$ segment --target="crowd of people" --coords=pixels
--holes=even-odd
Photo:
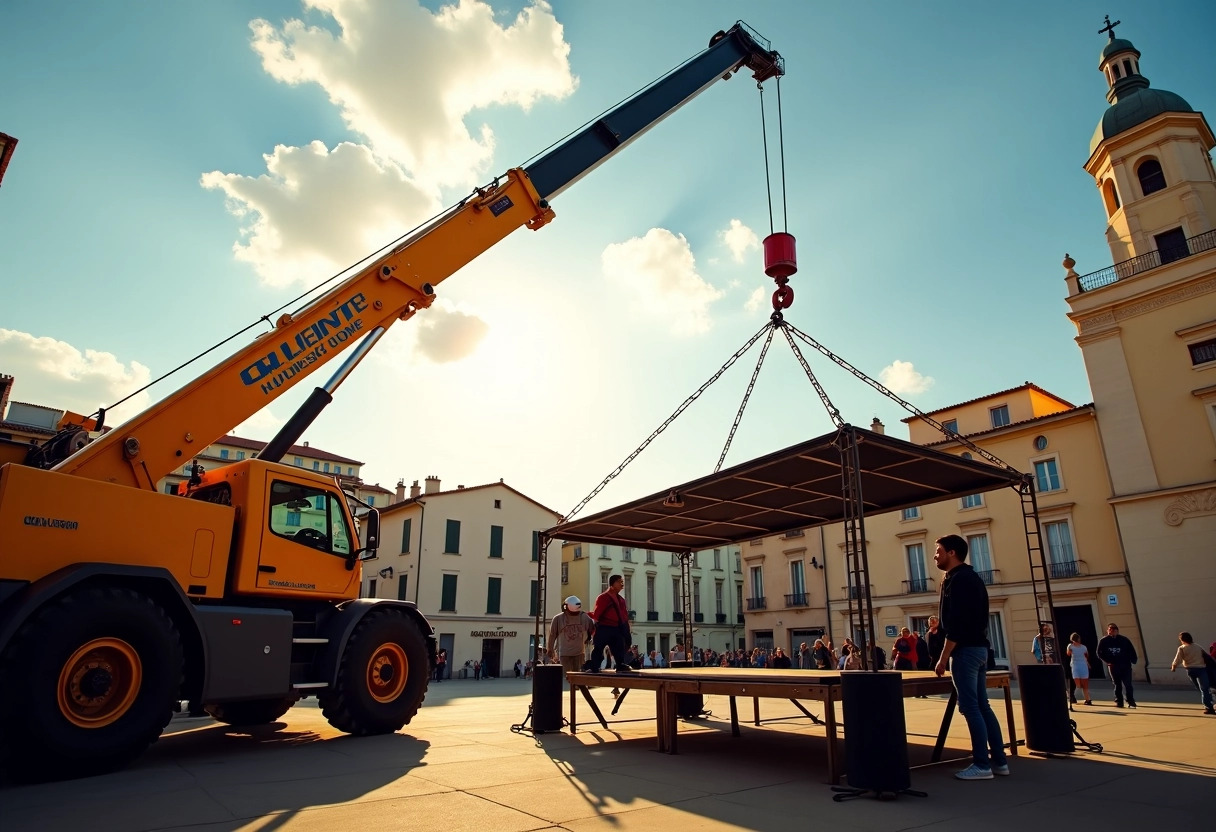
[[[716,650],[677,643],[667,654],[657,650],[644,651],[632,643],[627,604],[621,595],[623,576],[611,575],[607,590],[598,597],[592,614],[583,611],[581,599],[568,595],[550,626],[547,657],[561,664],[564,672],[627,672],[688,664],[736,668],[859,670],[863,667],[861,648],[847,637],[837,652],[830,638],[817,638],[809,645],[803,641],[791,656],[783,647]],[[1003,752],[987,748],[999,729],[991,730],[992,717],[981,677],[977,683],[971,677],[993,666],[993,654],[987,638],[987,592],[973,585],[965,541],[953,534],[936,541],[935,563],[955,585],[954,597],[943,588],[938,615],[930,616],[923,634],[902,626],[889,654],[874,644],[870,665],[902,671],[933,671],[942,676],[949,666],[959,694],[959,705],[973,736],[974,762],[963,779],[988,779],[994,771],[1004,775]],[[1077,705],[1076,690],[1080,688],[1084,705],[1092,705],[1089,650],[1078,633],[1072,633],[1061,654],[1050,624],[1043,623],[1030,648],[1039,663],[1062,663],[1069,681],[1071,703]],[[1139,660],[1134,646],[1112,622],[1094,652],[1109,672],[1116,707],[1136,708],[1131,668]],[[1216,642],[1205,652],[1187,631],[1181,633],[1171,672],[1181,665],[1198,691],[1206,714],[1216,714],[1212,690],[1216,685]],[[535,662],[516,660],[514,670],[516,678],[530,678]],[[961,674],[963,685],[977,684],[976,691],[959,688],[960,672],[952,668],[965,653],[967,670]],[[440,651],[435,679],[441,680],[447,660],[446,651]],[[948,609],[958,619],[952,629],[942,623]],[[471,663],[475,680],[483,677],[479,660]],[[947,634],[960,631],[963,642]],[[592,644],[591,659],[586,659],[587,644]]]

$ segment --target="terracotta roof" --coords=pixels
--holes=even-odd
[[[975,437],[988,435],[1039,422],[1055,419],[1063,416],[1080,412],[1094,407],[1093,403],[1070,407],[1069,409],[1048,414],[973,433],[959,434],[969,439]],[[934,442],[924,444],[923,447],[934,447],[953,444],[957,444],[956,440],[944,438]]]
[[[1077,406],[1028,381],[1016,387],[983,395],[973,399],[925,412],[929,416],[958,408],[971,404],[1005,395],[1014,392],[1027,389],[1032,389],[1070,408]],[[904,423],[910,423],[920,417],[914,415],[900,420]]]
[[[56,432],[55,430],[25,423],[8,421],[0,421],[0,430],[14,430],[32,433],[43,434],[47,436],[53,436]]]
[[[364,483],[357,486],[358,490],[379,493],[390,494],[395,494],[395,492],[386,488],[385,488],[378,483],[374,484],[368,484]]]
[[[288,449],[287,453],[300,456],[307,456],[321,460],[334,461],[355,465],[363,465],[363,462],[328,452],[314,446],[293,445]],[[267,443],[262,441],[246,439],[232,435],[227,435],[211,444],[228,445],[240,448],[259,450],[263,449]]]
[[[417,497],[407,498],[401,502],[395,503],[381,511],[382,514],[414,504],[420,501],[424,503],[427,499],[447,495],[465,493],[471,491],[496,487],[503,488],[553,514],[555,518],[560,520],[561,514],[522,493],[501,481],[480,485],[421,494]]]
[[[10,400],[9,405],[18,404],[37,409],[57,413],[62,413],[63,410],[39,404],[14,400]]]

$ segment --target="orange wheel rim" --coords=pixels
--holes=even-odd
[[[138,654],[130,644],[118,638],[102,638],[93,640],[79,647],[63,665],[59,678],[57,697],[60,712],[72,724],[82,728],[101,728],[114,723],[127,713],[139,692],[142,680],[142,664]]]
[[[389,642],[381,645],[373,652],[367,667],[367,687],[372,697],[378,702],[387,703],[396,699],[404,689],[408,674],[408,661],[404,649],[398,644]]]

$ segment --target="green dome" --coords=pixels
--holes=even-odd
[[[1193,109],[1182,97],[1170,91],[1155,89],[1146,86],[1126,94],[1121,94],[1116,102],[1105,111],[1090,143],[1090,151],[1091,155],[1100,143],[1166,112],[1192,113]]]
[[[1102,51],[1100,60],[1100,64],[1114,54],[1125,51],[1134,51],[1139,58],[1140,53],[1135,48],[1131,42],[1125,39],[1116,38],[1110,40]]]

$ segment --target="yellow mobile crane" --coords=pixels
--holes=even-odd
[[[376,556],[379,515],[346,495],[336,479],[278,461],[330,399],[333,391],[391,325],[432,304],[436,285],[522,225],[537,230],[554,218],[550,200],[711,84],[745,67],[761,82],[784,73],[781,57],[742,23],[715,35],[708,48],[522,168],[512,169],[404,240],[392,250],[198,378],[127,422],[88,442],[90,424],[74,426],[25,458],[0,466],[0,760],[15,777],[42,779],[107,771],[131,761],[159,736],[179,701],[190,701],[224,722],[247,724],[273,722],[301,697],[315,695],[332,726],[355,735],[394,732],[410,721],[423,701],[436,653],[435,632],[413,603],[358,597],[362,561]],[[157,492],[156,482],[355,343],[356,347],[325,386],[319,387],[259,456],[194,475],[177,496]],[[324,530],[299,526],[299,510],[325,513]],[[362,546],[355,515],[361,512]]]

